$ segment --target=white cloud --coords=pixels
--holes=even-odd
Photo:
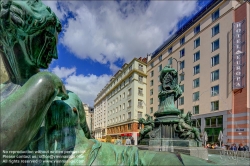
[[[76,75],[75,70],[76,72],[76,68],[68,68],[60,67],[56,66],[58,67],[52,69],[52,72],[59,76],[60,78],[64,78],[65,85],[66,89],[72,91],[78,95],[82,101],[82,102],[87,104],[91,106],[94,106],[94,100],[97,96],[97,95],[104,87],[109,81],[111,77],[111,76],[104,74],[105,75],[98,76],[91,74],[86,76],[84,75]]]
[[[151,53],[165,41],[169,36],[169,32],[176,28],[176,25],[181,18],[191,15],[196,9],[197,6],[196,1],[151,1],[146,4],[146,1],[122,1],[119,3],[115,1],[95,1],[60,1],[60,10],[56,7],[57,3],[53,1],[46,2],[47,5],[51,6],[52,10],[59,14],[59,18],[63,19],[66,13],[69,11],[74,14],[74,18],[69,18],[67,23],[64,27],[63,38],[59,41],[62,44],[76,56],[83,59],[90,58],[104,64],[110,62],[110,67],[114,72],[114,62],[119,58],[127,62],[131,61],[134,57],[146,56],[148,52]]]
[[[75,75],[76,71],[76,70],[75,66],[74,68],[67,68],[63,67],[59,68],[57,65],[56,67],[52,69],[52,72],[56,74],[58,77],[62,79],[65,78],[69,77],[71,75]]]

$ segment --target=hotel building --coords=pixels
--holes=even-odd
[[[183,93],[176,103],[177,107],[184,113],[190,111],[193,115],[193,125],[200,128],[201,132],[207,131],[208,137],[208,142],[218,142],[219,131],[223,131],[223,142],[226,144],[236,143],[237,144],[241,143],[249,145],[250,137],[250,61],[250,6],[249,1],[237,1],[213,0],[206,6],[181,28],[175,33],[148,57],[147,76],[147,113],[153,116],[158,109],[158,94],[160,90],[160,86],[159,75],[164,66],[169,65],[177,69],[179,76],[178,77]]]
[[[145,119],[146,109],[146,64],[147,58],[134,58],[129,64],[125,63],[119,71],[112,77],[110,81],[102,90],[96,97],[94,106],[95,112],[94,116],[95,118],[95,126],[94,124],[96,138],[100,138],[106,135],[109,135],[114,138],[117,138],[117,136],[126,137],[134,137],[136,145],[137,143],[139,128],[138,119],[144,117]]]

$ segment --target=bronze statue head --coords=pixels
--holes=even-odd
[[[44,69],[48,68],[53,58],[56,59],[58,58],[56,45],[58,32],[62,31],[61,30],[61,24],[56,16],[49,7],[45,6],[40,0],[24,0],[20,1],[4,0],[0,0],[0,51],[3,55],[3,59],[6,66],[10,71],[7,72],[13,77],[20,77],[24,69],[31,67],[33,70],[41,68]]]

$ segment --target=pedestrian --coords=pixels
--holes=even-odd
[[[121,139],[119,138],[121,137],[118,137],[115,142],[114,144],[117,145],[121,145],[122,143]]]
[[[235,143],[231,145],[230,150],[237,151],[237,148]]]
[[[135,140],[133,139],[135,138],[131,137],[131,144],[134,145]]]
[[[215,142],[214,147],[214,149],[218,149],[218,146]]]
[[[126,142],[126,145],[131,145],[131,140],[127,137],[125,144]]]
[[[238,151],[244,151],[244,148],[242,143],[240,143],[238,149]]]
[[[226,146],[223,144],[222,143],[221,149],[223,150],[227,150]]]
[[[249,151],[249,148],[246,144],[244,147],[244,151]]]

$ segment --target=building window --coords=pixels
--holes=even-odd
[[[219,54],[214,56],[211,58],[211,65],[212,67],[218,64],[219,64]]]
[[[131,112],[128,112],[128,118],[130,121],[131,117]]]
[[[138,67],[139,70],[142,71],[143,71],[143,65],[141,64],[139,64]]]
[[[150,95],[153,95],[153,89],[150,89]]]
[[[198,25],[194,28],[194,34],[198,34],[196,33],[200,32],[200,24]]]
[[[153,113],[153,107],[150,107],[150,113]]]
[[[183,45],[185,42],[185,37],[184,37],[180,39],[180,45]]]
[[[162,86],[160,84],[158,87],[158,91],[159,93],[162,89]]]
[[[128,95],[129,97],[132,93],[131,87],[129,90],[128,88]]]
[[[184,74],[180,74],[179,77],[180,77],[180,81],[183,81],[184,79]]]
[[[200,38],[196,38],[198,39],[194,40],[194,48],[198,48],[196,47],[200,46]]]
[[[183,93],[184,91],[184,84],[182,85],[180,85],[180,87]]]
[[[180,109],[181,114],[183,114],[184,113],[184,109]]]
[[[199,91],[194,93],[193,94],[193,101],[198,101],[199,99]]]
[[[168,65],[172,65],[172,58],[169,58],[168,61]]]
[[[219,13],[219,9],[213,13],[212,14],[212,21],[214,21],[218,19],[220,15]]]
[[[183,105],[184,103],[184,97],[180,97],[179,100],[179,105]]]
[[[154,75],[154,71],[152,70],[150,74],[152,78]]]
[[[193,60],[194,58],[194,62],[200,59],[200,51],[199,51],[195,53],[194,52]]]
[[[138,94],[139,96],[143,96],[143,89],[142,88],[138,88]]]
[[[215,102],[211,102],[211,111],[214,111],[219,110],[219,101],[213,101]]]
[[[199,78],[197,78],[193,80],[193,88],[195,88],[199,87],[200,83],[200,82]]]
[[[125,91],[123,94],[123,98],[125,98]]]
[[[220,47],[219,43],[219,39],[218,39],[213,42],[212,43],[212,51],[216,51],[215,50],[219,49],[219,45]]]
[[[158,58],[159,61],[162,61],[162,56],[161,54]]]
[[[128,124],[128,130],[131,130],[132,126],[131,124]]]
[[[138,80],[139,82],[143,82],[143,76],[139,75],[138,76]]]
[[[152,79],[150,82],[150,86],[153,86],[154,83]]]
[[[219,24],[215,25],[212,29],[212,37],[218,34],[220,30],[219,31],[219,27],[220,29]]]
[[[125,103],[123,103],[123,109],[125,109]]]
[[[150,98],[150,104],[153,104],[153,98]]]
[[[125,120],[125,114],[123,114],[122,119]]]
[[[132,66],[129,66],[129,71],[133,70],[132,69]]]
[[[143,101],[142,100],[138,100],[138,107],[142,108],[143,106]]]
[[[132,81],[132,76],[130,76],[129,79],[129,83],[133,82]]]
[[[142,112],[138,112],[138,118],[142,118]]]
[[[154,62],[151,62],[150,65],[153,69],[154,66]]]
[[[158,71],[160,72],[162,69],[162,64],[158,66]]]
[[[130,99],[128,102],[128,108],[132,107],[131,106],[131,102],[132,103]]]
[[[218,70],[211,72],[211,81],[214,81],[219,79],[219,70]]]
[[[180,69],[181,71],[184,67],[185,69],[185,61],[181,61],[180,64]]]
[[[172,52],[172,47],[168,48],[168,53],[171,54]]]
[[[180,49],[180,58],[184,56],[185,56],[185,50],[184,47],[181,51]]]
[[[199,73],[200,73],[200,65],[195,65],[197,66],[193,67],[193,74],[195,75]]]
[[[219,85],[218,85],[211,87],[211,96],[215,96],[219,94]]]
[[[193,114],[199,114],[199,105],[195,105],[197,106],[193,106]]]

